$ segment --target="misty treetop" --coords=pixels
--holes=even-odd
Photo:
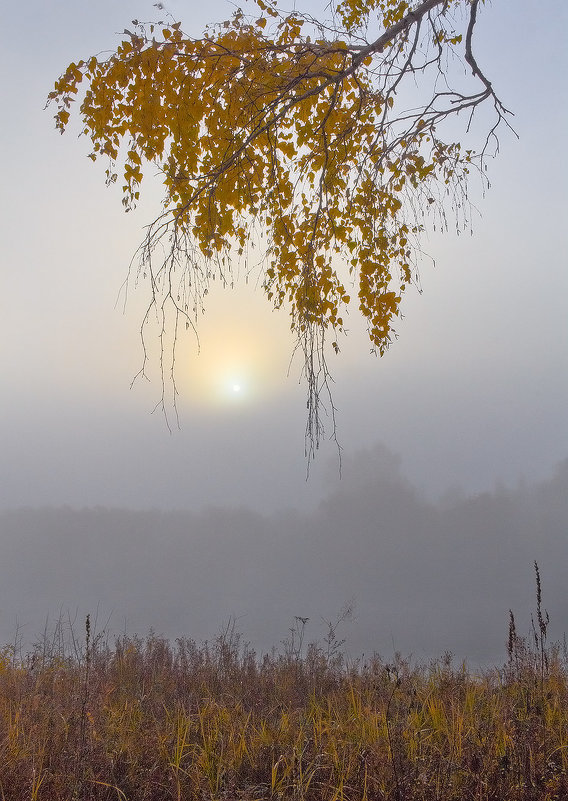
[[[373,349],[382,355],[391,343],[404,292],[415,280],[425,215],[431,214],[445,227],[448,207],[461,228],[469,226],[468,177],[472,168],[484,172],[484,157],[498,148],[497,130],[508,114],[476,59],[473,34],[480,0],[426,0],[411,4],[402,0],[341,0],[328,6],[329,20],[319,20],[299,11],[282,12],[273,0],[256,0],[257,13],[250,15],[238,9],[228,21],[208,28],[199,40],[184,34],[180,22],[139,23],[136,19],[113,54],[71,63],[48,98],[57,104],[56,125],[63,133],[82,82],[85,86],[79,110],[83,132],[92,142],[91,159],[106,158],[106,180],[121,183],[127,211],[137,204],[144,172],[158,170],[165,189],[162,213],[148,226],[134,279],[147,278],[151,292],[141,337],[156,314],[160,331],[170,330],[175,344],[179,325],[193,328],[212,278],[231,282],[235,263],[260,269],[263,288],[273,305],[289,309],[292,328],[305,357],[304,371],[308,386],[308,441],[311,451],[321,435],[320,406],[322,390],[328,387],[327,340],[337,353],[348,306],[355,291]],[[491,105],[493,116],[476,149],[465,146],[473,116],[482,103]],[[461,114],[463,141],[442,140],[444,122]]]

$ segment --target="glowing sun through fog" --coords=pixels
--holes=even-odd
[[[181,350],[176,358],[176,377],[182,401],[218,410],[248,406],[262,401],[267,397],[283,389],[289,381],[287,375],[292,345],[289,329],[284,315],[273,311],[261,292],[250,287],[243,287],[235,290],[219,290],[209,296],[205,315],[198,321],[199,349],[191,336],[184,339]]]

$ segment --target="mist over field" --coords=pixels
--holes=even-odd
[[[92,165],[84,137],[58,136],[45,98],[68,63],[113,49],[131,20],[156,18],[153,0],[62,1],[58,7],[32,0],[10,9],[11,30],[25,32],[25,58],[20,35],[8,37],[0,55],[5,122],[2,209],[2,405],[0,440],[0,642],[32,643],[62,617],[81,631],[86,613],[111,630],[210,639],[234,617],[236,628],[261,651],[282,643],[298,616],[307,617],[306,640],[321,639],[346,604],[353,603],[354,617],[337,629],[350,655],[401,652],[425,659],[449,649],[475,663],[503,663],[510,607],[521,633],[528,633],[534,602],[534,559],[539,562],[553,640],[567,629],[566,571],[568,549],[568,394],[566,161],[566,2],[553,1],[549,16],[535,14],[533,2],[485,4],[475,29],[479,58],[507,107],[517,134],[503,133],[498,158],[488,160],[489,191],[472,181],[474,237],[427,232],[418,286],[409,291],[391,350],[382,360],[370,357],[368,336],[352,308],[339,356],[331,361],[339,441],[345,453],[340,481],[330,419],[326,417],[326,436],[307,482],[304,443],[306,400],[301,363],[290,361],[294,344],[286,313],[277,314],[251,282],[230,292],[212,291],[199,327],[200,353],[191,331],[180,344],[177,376],[181,430],[169,431],[158,411],[161,383],[131,382],[141,367],[139,327],[147,306],[146,284],[131,294],[125,310],[121,290],[133,254],[160,203],[161,191],[152,183],[138,210],[124,216],[120,187],[106,188],[103,164]],[[228,18],[234,7],[220,0],[202,6],[175,0],[166,5],[191,36],[200,36],[206,24]],[[324,6],[310,0],[304,5],[317,16]]]
[[[306,641],[325,638],[325,620],[334,622],[346,604],[354,608],[353,618],[338,627],[338,636],[346,638],[345,650],[352,658],[377,651],[386,657],[396,650],[422,660],[450,651],[473,664],[503,664],[509,608],[514,610],[520,634],[529,632],[534,600],[534,559],[539,563],[543,585],[543,602],[551,615],[551,639],[560,638],[568,624],[568,598],[566,591],[568,496],[568,459],[559,465],[546,480],[473,494],[453,489],[437,502],[425,498],[404,475],[397,457],[381,445],[344,461],[342,479],[330,478],[326,497],[312,513],[291,509],[264,515],[247,508],[210,507],[198,512],[91,508],[24,508],[0,513],[0,640],[33,643],[60,618],[74,621],[79,633],[87,613],[111,634],[154,632],[172,638],[212,639],[233,618],[237,630],[261,652],[282,644],[298,616],[307,617]]]
[[[493,2],[303,0],[286,3],[171,0],[31,0],[11,5],[0,60],[2,187],[0,206],[0,798],[69,801],[224,799],[443,801],[568,799],[568,316],[567,1]],[[313,438],[312,387],[321,387],[321,436]],[[311,362],[312,326],[321,314],[330,324]],[[175,229],[162,225],[169,200],[178,201]],[[328,278],[336,268],[346,294]],[[252,221],[247,243],[239,225]],[[166,237],[152,250],[153,231]],[[376,344],[392,345],[379,359]]]

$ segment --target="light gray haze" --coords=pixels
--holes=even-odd
[[[158,12],[148,0],[30,0],[2,6],[7,31],[0,58],[3,121],[0,131],[3,157],[1,191],[0,641],[10,640],[17,628],[28,641],[59,615],[110,614],[113,629],[210,639],[232,615],[245,636],[262,649],[280,643],[297,615],[310,617],[308,637],[321,637],[329,620],[354,598],[355,618],[343,631],[350,654],[401,651],[423,657],[449,650],[478,661],[503,659],[508,609],[516,609],[520,630],[529,623],[533,592],[533,559],[541,565],[544,596],[557,637],[566,629],[568,544],[568,387],[567,260],[568,6],[563,0],[485,3],[476,30],[478,57],[514,118],[519,140],[503,131],[499,156],[488,164],[492,186],[485,196],[473,181],[474,235],[428,234],[421,272],[422,293],[408,296],[396,341],[384,359],[373,358],[354,311],[341,355],[331,361],[344,468],[339,480],[336,444],[325,442],[307,480],[304,456],[305,396],[285,313],[276,314],[253,286],[213,295],[200,329],[201,353],[196,357],[194,340],[184,340],[178,363],[180,428],[169,432],[158,410],[159,384],[130,383],[142,363],[138,330],[145,299],[143,286],[125,301],[120,291],[131,258],[158,206],[160,194],[151,187],[137,212],[123,214],[118,191],[104,187],[104,167],[87,160],[88,144],[75,130],[60,137],[45,98],[68,63],[117,46],[117,35],[135,19],[155,19]],[[227,18],[234,6],[219,0],[206,4],[177,0],[170,7],[188,34],[199,35],[206,23]],[[217,392],[228,380],[232,393]]]

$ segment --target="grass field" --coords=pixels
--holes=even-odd
[[[565,647],[547,645],[548,617],[542,607],[537,565],[537,606],[529,638],[518,637],[512,614],[502,668],[473,673],[463,665],[454,665],[449,654],[427,665],[414,665],[397,655],[389,663],[376,656],[363,663],[347,664],[332,626],[326,643],[303,646],[303,619],[298,619],[282,649],[260,658],[243,643],[230,624],[212,643],[198,645],[188,638],[172,643],[152,634],[145,638],[123,636],[111,644],[93,631],[88,618],[82,638],[65,636],[60,626],[25,655],[8,646],[0,652],[0,798],[5,801],[83,799],[150,801],[193,799],[257,799],[405,801],[568,799],[568,661]]]

